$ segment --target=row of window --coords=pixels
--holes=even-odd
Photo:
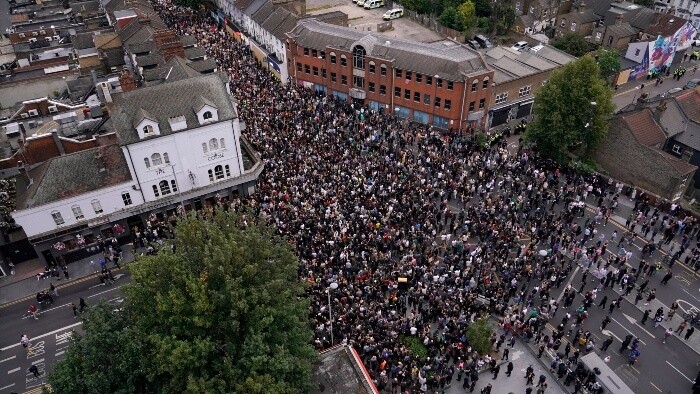
[[[421,101],[421,93],[416,90],[413,94],[413,101],[420,103]],[[406,100],[411,100],[411,91],[408,89],[403,89],[403,98]],[[423,103],[426,105],[430,105],[431,101],[431,96],[427,94],[423,94]],[[435,97],[433,104],[437,108],[441,107],[442,103],[442,99],[439,97]],[[402,89],[399,87],[395,87],[394,96],[401,99],[402,93]],[[451,109],[451,99],[444,99],[444,109],[449,110]]]
[[[80,206],[76,204],[71,207],[71,210],[76,221],[84,220],[85,216]],[[91,202],[91,206],[95,214],[98,215],[102,214],[104,212],[101,203],[98,199],[93,199]],[[63,225],[65,222],[61,212],[57,211],[52,211],[51,215],[56,225]],[[129,206],[132,205],[132,200],[129,192],[123,192],[121,196],[125,206]]]
[[[214,182],[231,176],[230,167],[229,165],[216,165],[213,170],[211,169],[208,170],[208,174],[210,182]]]
[[[166,180],[161,180],[158,185],[152,185],[153,192],[155,197],[165,196],[178,191],[177,184],[174,179],[169,182]]]
[[[163,164],[167,165],[171,163],[167,152],[162,154],[158,153],[153,153],[149,159],[148,157],[144,158],[144,162],[147,169],[151,169],[151,166],[155,167],[162,166]]]
[[[532,91],[531,85],[527,85],[529,86],[521,87],[519,90],[518,95],[519,99],[530,95]],[[495,104],[499,104],[504,103],[508,100],[508,92],[504,92],[497,94],[495,98]],[[542,83],[544,84],[546,81]]]
[[[217,140],[216,138],[211,138],[208,143],[202,143],[203,154],[204,153],[206,153],[210,151],[212,152],[225,149],[225,142],[224,138],[221,138]]]

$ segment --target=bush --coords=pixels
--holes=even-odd
[[[414,357],[420,360],[425,360],[428,355],[428,350],[418,338],[413,336],[401,336],[400,340],[408,349]]]
[[[490,340],[495,328],[488,322],[488,318],[482,318],[471,324],[467,329],[467,337],[470,346],[482,356],[490,353],[492,346]]]
[[[572,161],[569,163],[569,167],[574,170],[580,173],[588,174],[593,172],[597,172],[598,166],[592,158],[588,157],[584,157]]]

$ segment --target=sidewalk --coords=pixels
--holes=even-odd
[[[618,90],[614,91],[613,94],[614,96],[623,95],[628,93],[634,90],[638,90],[643,83],[646,86],[653,85],[655,82],[654,78],[647,80],[645,75],[644,77],[635,80],[629,81],[624,84],[618,86]],[[673,78],[673,72],[676,68],[680,67],[684,67],[688,70],[685,75],[688,75],[688,71],[692,75],[692,67],[700,64],[700,60],[693,61],[684,61],[677,64],[671,66],[671,74],[667,77],[665,73],[661,75],[661,79],[665,81],[665,80]]]
[[[43,265],[38,265],[34,262],[21,263],[17,265],[15,275],[8,275],[0,280],[0,308],[10,304],[20,302],[29,297],[34,298],[37,293],[43,290],[47,290],[52,282],[59,289],[75,282],[95,274],[95,267],[99,268],[97,261],[103,254],[99,253],[67,265],[70,279],[66,280],[62,274],[61,279],[55,278],[37,279],[36,274],[44,271]],[[134,261],[133,244],[127,244],[122,246],[123,257],[121,265]],[[95,260],[95,266],[90,264],[91,260]]]

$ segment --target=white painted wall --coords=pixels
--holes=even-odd
[[[133,189],[137,182],[132,181],[118,185],[101,189],[70,198],[57,201],[37,207],[13,212],[12,216],[19,225],[20,224],[29,238],[45,232],[57,230],[81,222],[89,221],[121,210],[126,208],[122,196],[122,192],[128,192],[131,198],[132,203],[129,207],[137,206],[143,203],[140,192]],[[73,205],[78,205],[81,209],[84,216],[83,220],[76,220],[72,210]],[[64,221],[63,225],[56,225],[52,217],[54,211],[60,212]],[[103,210],[102,214],[95,214],[91,202],[95,199],[99,201]]]

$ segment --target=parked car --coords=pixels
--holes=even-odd
[[[699,85],[700,83],[700,79],[691,79],[691,80],[687,82],[683,89],[692,89]]]
[[[488,39],[482,35],[475,35],[473,39],[478,43],[480,47],[485,49],[490,47],[491,49],[492,45]]]
[[[364,5],[366,1],[367,0],[358,0],[357,3],[358,6],[363,7],[364,7]]]
[[[364,8],[367,9],[372,9],[382,7],[385,5],[385,1],[383,0],[367,0],[364,5]]]
[[[388,11],[383,14],[382,18],[386,21],[395,19],[399,18],[404,15],[404,10],[399,8],[395,8]]]
[[[519,51],[527,47],[528,45],[529,44],[525,41],[519,41],[511,47],[513,49]]]
[[[480,49],[480,46],[478,42],[474,40],[466,40],[466,42],[471,48],[476,50]]]

